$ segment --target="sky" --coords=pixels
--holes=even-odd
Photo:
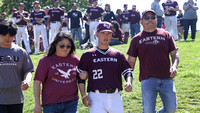
[[[147,9],[151,9],[151,3],[155,0],[99,0],[98,4],[99,2],[99,4],[103,4],[102,6],[103,10],[106,3],[107,3],[111,5],[111,10],[115,13],[116,13],[116,9],[123,9],[123,4],[128,4],[128,9],[131,9],[132,7],[132,5],[136,5],[137,11],[138,9],[141,13],[142,12]],[[197,30],[200,30],[200,4],[198,1],[199,4],[197,4],[199,8],[199,10],[197,10],[197,15],[199,15],[198,18],[197,26]],[[189,1],[187,0],[175,0],[178,2],[179,8],[183,10],[183,6],[184,2]],[[161,0],[160,3],[161,4],[167,0]],[[184,14],[184,11],[183,12]]]

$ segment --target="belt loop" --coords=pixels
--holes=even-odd
[[[95,93],[100,93],[99,90],[95,90]]]

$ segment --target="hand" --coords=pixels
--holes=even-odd
[[[87,107],[91,107],[91,102],[88,96],[86,96],[86,97],[82,99],[83,104]]]
[[[67,25],[68,32],[70,30],[68,26]]]
[[[176,76],[177,72],[176,67],[172,66],[170,69],[170,74],[171,72],[170,77],[174,78]]]
[[[62,31],[62,27],[60,27],[59,29],[60,33]]]
[[[126,92],[132,92],[132,84],[128,82],[125,84],[125,88],[124,88]]]
[[[84,71],[85,72],[81,72],[79,75],[82,80],[86,80],[88,77],[88,73]]]
[[[50,30],[50,26],[48,24],[46,28],[48,30]]]
[[[42,106],[40,105],[36,105],[34,109],[34,113],[42,113]]]
[[[21,85],[21,89],[23,90],[27,90],[29,87],[30,83],[25,80],[24,80]]]

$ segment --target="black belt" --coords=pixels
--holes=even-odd
[[[91,21],[99,21],[99,19],[91,19]]]
[[[18,27],[26,27],[26,25],[18,25]]]
[[[116,88],[111,88],[107,90],[98,90],[100,94],[101,93],[116,93],[114,92],[118,89]],[[94,92],[96,91],[91,91]]]
[[[157,18],[162,18],[162,16],[157,16]]]
[[[41,24],[33,24],[36,25],[43,25]]]
[[[61,21],[52,21],[52,23],[56,23]]]

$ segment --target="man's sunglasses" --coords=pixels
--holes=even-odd
[[[65,45],[67,46],[63,45],[58,44],[61,49],[67,48],[65,49],[69,49],[73,46]]]
[[[144,16],[143,19],[147,20],[151,19],[155,20],[157,18],[154,16]]]

